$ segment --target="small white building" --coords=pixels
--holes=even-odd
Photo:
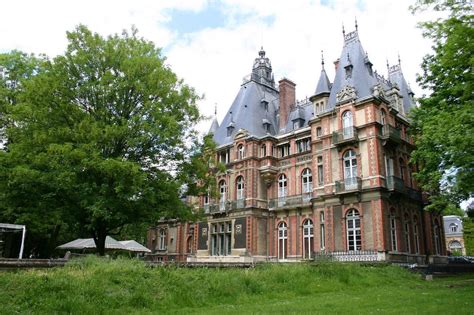
[[[458,216],[453,215],[443,216],[446,244],[446,249],[452,253],[457,252],[465,255],[466,253],[463,235],[463,225],[462,218]]]

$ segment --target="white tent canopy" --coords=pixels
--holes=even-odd
[[[105,243],[105,250],[125,250],[135,252],[151,252],[151,251],[137,242],[133,240],[121,241],[117,241],[111,237],[107,235]],[[78,239],[59,246],[56,248],[61,249],[83,250],[86,249],[95,249],[96,247],[95,243],[92,237],[88,239]]]
[[[24,225],[10,224],[4,223],[0,223],[0,232],[8,232],[11,230],[18,230],[22,231],[22,238],[20,250],[19,255],[19,259],[23,259],[22,258],[24,247],[24,243],[26,231],[26,226]]]

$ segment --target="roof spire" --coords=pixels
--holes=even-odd
[[[387,57],[386,62],[387,71],[389,71],[390,66],[389,65],[388,59]]]
[[[344,24],[342,24],[342,29],[343,37],[345,40],[345,31]]]
[[[355,27],[356,33],[358,30],[358,28],[357,17],[355,17]]]
[[[324,71],[324,57],[323,50],[321,50],[321,62],[322,68]]]
[[[398,65],[401,66],[401,60],[399,52],[398,55]]]
[[[217,115],[217,103],[215,103],[215,112],[214,113],[216,117]]]

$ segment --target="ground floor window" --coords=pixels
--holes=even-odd
[[[348,211],[346,219],[347,237],[347,247],[349,251],[361,250],[361,239],[360,218],[359,213],[356,209],[352,209]]]
[[[211,224],[211,256],[226,256],[231,254],[231,250],[232,244],[231,245],[232,226],[232,222],[219,222],[221,223]]]
[[[281,222],[278,226],[278,259],[286,259],[287,255],[287,250],[288,232],[287,225],[285,222]]]
[[[312,253],[314,245],[314,228],[312,220],[308,219],[304,221],[303,226],[303,258],[306,259],[311,259],[312,257]]]

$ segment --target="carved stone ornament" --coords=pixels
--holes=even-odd
[[[336,95],[336,99],[338,102],[346,100],[352,100],[357,99],[357,93],[354,87],[353,87],[349,85],[345,85]]]
[[[384,90],[381,84],[375,84],[373,88],[373,94],[376,98],[377,97],[387,98]]]

